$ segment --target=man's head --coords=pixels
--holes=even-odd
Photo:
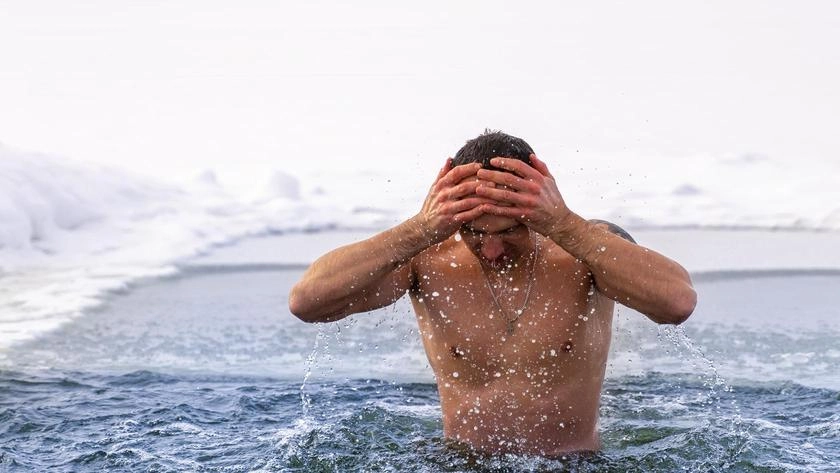
[[[521,255],[523,250],[529,250],[531,241],[527,227],[512,218],[486,214],[463,225],[460,233],[465,243],[476,255],[480,256],[492,266],[501,267]],[[533,149],[522,139],[498,131],[486,130],[482,135],[468,141],[457,153],[453,159],[452,166],[463,165],[478,162],[486,169],[501,170],[489,164],[493,157],[503,157],[517,159],[531,165],[530,155],[534,154]]]
[[[531,147],[523,139],[506,134],[500,131],[486,129],[484,133],[466,142],[464,146],[458,151],[453,159],[452,166],[462,165],[476,162],[481,163],[483,168],[492,169],[498,169],[490,165],[490,160],[495,157],[504,157],[518,159],[530,165],[530,155],[534,153]]]

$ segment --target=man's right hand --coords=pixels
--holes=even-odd
[[[477,179],[468,179],[475,176],[481,166],[479,162],[452,167],[452,161],[450,157],[439,173],[427,196],[420,212],[416,217],[424,233],[432,244],[438,243],[448,238],[458,230],[461,225],[479,217],[483,212],[480,205],[494,202],[490,199],[477,196],[475,192],[480,183]]]
[[[475,219],[483,213],[482,205],[490,202],[489,198],[476,196],[475,191],[479,184],[476,174],[480,167],[477,163],[453,167],[448,159],[432,186],[420,212],[409,220],[367,239],[335,249],[316,259],[290,293],[289,304],[291,312],[305,322],[324,322],[338,320],[353,313],[370,311],[391,304],[413,286],[413,275],[410,260],[430,246],[449,238],[464,223]],[[482,185],[493,186],[488,182],[483,180]]]

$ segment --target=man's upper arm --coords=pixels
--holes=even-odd
[[[629,233],[619,226],[611,222],[598,219],[590,219],[589,222],[594,224],[598,227],[616,235],[634,244],[637,244],[634,238]],[[593,271],[593,282],[598,289],[597,294],[598,296],[596,300],[603,302],[609,301],[611,304],[615,299],[611,297],[601,290],[602,286],[599,281],[597,274]]]
[[[619,226],[613,223],[604,220],[596,219],[591,219],[588,221],[602,228],[621,237],[626,240],[631,242],[635,244],[637,242],[635,240],[629,233]]]

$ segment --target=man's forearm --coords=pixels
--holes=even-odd
[[[603,294],[646,315],[657,323],[681,323],[691,314],[696,303],[696,294],[691,286],[689,275],[679,264],[656,252],[630,242],[574,214],[569,215],[550,237],[559,245],[590,268],[598,288]]]
[[[473,220],[482,214],[482,205],[487,203],[487,199],[472,195],[480,183],[472,178],[481,167],[480,162],[453,167],[451,158],[447,160],[430,189],[419,214],[393,228],[366,240],[334,250],[315,261],[291,291],[289,301],[290,311],[303,320],[313,322],[336,320],[351,313],[369,311],[395,301],[410,288],[412,274],[407,264],[413,257],[432,245],[448,238],[465,222]]]
[[[377,303],[369,298],[375,296],[387,302],[402,295],[394,293],[408,288],[394,287],[391,294],[380,294],[379,285],[414,256],[430,246],[430,236],[416,216],[394,227],[365,240],[338,248],[317,259],[307,270],[301,280],[293,288],[290,294],[290,309],[296,315],[310,321],[330,320],[333,315],[355,305],[353,312],[369,310],[362,302]],[[400,282],[395,280],[398,287]]]

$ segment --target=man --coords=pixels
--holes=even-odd
[[[696,296],[686,271],[674,261],[636,244],[621,228],[605,222],[585,220],[567,207],[548,168],[522,139],[490,131],[472,140],[442,167],[418,215],[369,239],[333,250],[315,261],[290,293],[290,311],[305,322],[325,322],[386,306],[409,292],[429,362],[436,376],[443,415],[444,434],[484,452],[511,452],[556,456],[575,451],[598,450],[598,408],[610,341],[614,301],[635,309],[658,323],[680,324],[695,308]]]

